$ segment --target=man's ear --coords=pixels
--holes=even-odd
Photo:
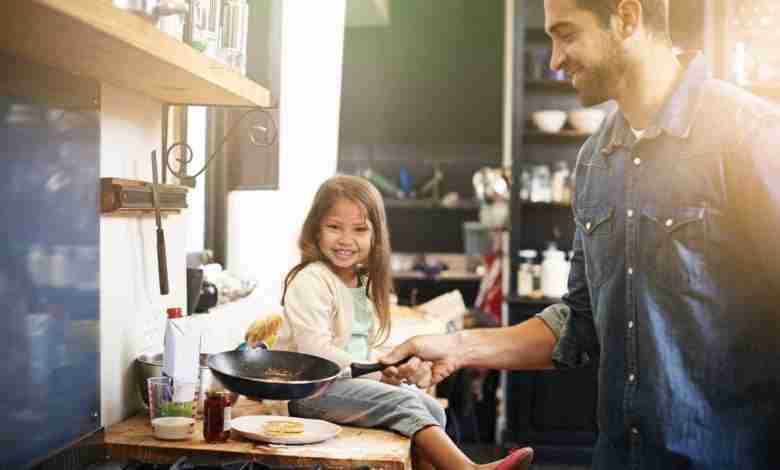
[[[618,4],[614,14],[617,23],[616,25],[617,33],[619,34],[625,39],[632,35],[640,28],[643,14],[642,6],[639,0],[621,0]]]

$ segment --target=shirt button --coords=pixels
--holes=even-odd
[[[628,328],[631,329],[633,328],[634,324],[634,322],[633,321],[629,321],[628,324]]]
[[[633,268],[629,267],[627,273],[628,271],[628,275],[632,275],[633,273]]]
[[[633,159],[633,163],[637,166],[639,166],[641,163],[641,159],[638,157],[637,157]]]
[[[591,222],[587,222],[585,226],[586,228],[586,230],[590,230],[592,225]]]
[[[631,429],[631,433],[635,435],[637,435],[639,434],[639,430],[635,427],[632,427]]]
[[[634,383],[636,379],[636,378],[635,374],[630,374],[628,378],[629,382]]]
[[[627,212],[627,217],[631,218],[633,216],[634,212],[632,209],[629,209]]]
[[[668,219],[665,221],[665,225],[668,227],[670,227],[674,224],[673,219]]]

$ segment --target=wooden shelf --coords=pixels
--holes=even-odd
[[[530,143],[547,143],[555,141],[558,142],[564,142],[579,143],[583,142],[589,138],[591,134],[582,133],[572,130],[564,130],[557,133],[549,133],[536,130],[529,130],[524,133],[525,142]]]
[[[444,206],[437,202],[433,202],[424,200],[409,200],[385,199],[385,205],[387,209],[402,209],[425,210],[479,210],[479,205],[476,201],[470,200],[460,201],[453,206]]]
[[[505,301],[509,304],[526,305],[548,306],[557,303],[561,302],[561,298],[545,298],[547,297],[538,298],[522,297],[515,295],[510,295],[505,297]]]
[[[120,87],[134,90],[167,103],[232,106],[271,106],[270,92],[258,84],[160,31],[152,24],[132,13],[114,7],[110,0],[25,0],[0,2],[0,51],[40,63],[61,68],[75,74]]]
[[[554,80],[527,80],[525,83],[525,89],[531,90],[566,93],[575,93],[575,89],[569,80],[564,81]]]
[[[567,203],[545,202],[519,201],[522,208],[541,209],[562,209],[571,210],[571,204]]]

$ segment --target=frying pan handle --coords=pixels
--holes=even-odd
[[[364,375],[375,372],[381,371],[387,368],[392,366],[397,367],[405,363],[410,360],[413,356],[409,356],[400,361],[393,364],[371,363],[353,363],[350,365],[351,377],[355,378]]]

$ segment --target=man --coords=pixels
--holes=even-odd
[[[387,368],[385,380],[411,379],[422,385],[440,380],[463,366],[512,369],[572,368],[598,360],[599,397],[597,413],[600,431],[594,454],[593,469],[693,470],[780,469],[780,246],[780,156],[780,115],[773,106],[731,85],[707,78],[703,56],[681,59],[673,54],[667,30],[667,8],[663,0],[545,0],[545,27],[553,42],[552,69],[565,69],[585,106],[613,99],[619,105],[583,147],[577,159],[573,216],[577,222],[569,290],[562,303],[517,326],[412,338],[381,360],[389,364],[410,355],[418,356],[399,368]]]

